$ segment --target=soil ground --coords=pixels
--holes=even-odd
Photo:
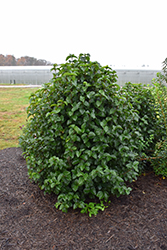
[[[26,162],[22,156],[22,152],[20,148],[8,148],[0,151],[0,249],[7,250],[51,250],[71,250],[75,249],[84,250],[94,249],[125,250],[144,250],[148,249],[155,250],[167,250],[167,178],[163,179],[149,172],[146,176],[140,176],[137,181],[129,185],[134,189],[129,196],[111,197],[111,203],[107,209],[96,216],[89,217],[87,214],[81,214],[79,211],[71,210],[66,214],[56,209],[54,205],[56,202],[56,196],[52,194],[45,195],[36,184],[30,181],[27,175],[27,171]]]

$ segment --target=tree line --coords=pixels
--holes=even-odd
[[[40,66],[53,65],[52,63],[43,59],[37,59],[33,57],[26,56],[18,58],[16,58],[12,55],[6,55],[6,56],[2,54],[0,54],[0,66]]]

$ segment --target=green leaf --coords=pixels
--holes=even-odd
[[[83,176],[83,172],[78,172],[76,175],[76,177],[78,177]]]
[[[104,128],[106,126],[107,122],[108,121],[104,120],[100,122],[100,125]]]
[[[73,183],[72,188],[75,193],[77,191],[79,186],[77,185],[79,184],[74,184]]]
[[[90,149],[93,151],[100,151],[100,146],[98,145],[99,146],[94,146]]]
[[[81,132],[84,133],[85,132],[86,124],[87,123],[83,123],[81,126]]]
[[[51,112],[49,112],[46,114],[46,118],[51,115]]]
[[[64,172],[63,170],[63,176],[65,180],[70,181],[71,181],[71,175],[69,171],[65,170]]]
[[[95,114],[95,110],[92,110],[92,113],[91,111],[90,115],[94,120],[96,118]]]
[[[56,202],[56,204],[54,205],[57,209],[61,204],[61,202]]]
[[[89,132],[88,136],[90,140],[91,139],[97,135],[93,132]]]
[[[104,199],[106,203],[108,199],[109,198],[109,194],[106,192],[104,192]]]
[[[139,171],[138,166],[139,166],[139,162],[138,161],[134,161],[133,164],[133,168],[137,173]]]
[[[51,188],[54,188],[56,184],[55,183],[51,183],[50,187],[51,185]]]
[[[78,116],[79,115],[75,114],[73,116],[72,114],[72,118],[75,122],[77,120]]]
[[[62,174],[59,174],[57,179],[59,182],[62,178],[63,176],[63,173],[61,173]]]
[[[104,196],[102,191],[98,191],[97,196],[100,200],[103,199]]]
[[[99,93],[107,99],[108,99],[107,95],[105,94],[104,90],[99,90]]]
[[[125,191],[128,196],[132,190],[132,188],[128,187]]]
[[[102,102],[102,101],[97,100],[96,103],[97,107],[101,106]]]
[[[82,152],[78,151],[76,151],[76,156],[79,158]]]
[[[83,174],[83,177],[85,181],[87,181],[88,175],[88,173],[84,173],[86,174]]]
[[[95,131],[98,136],[102,136],[104,132],[102,129],[97,127],[95,130]]]
[[[80,177],[78,181],[78,185],[81,186],[84,182],[84,180],[85,182],[84,177]]]
[[[77,85],[77,81],[76,80],[74,81],[73,79],[72,84],[72,85],[76,87]],[[69,80],[70,80],[70,79],[69,78]]]
[[[74,112],[70,111],[68,113],[70,117],[74,114],[72,113]]]
[[[88,155],[86,154],[82,154],[80,158],[84,159],[86,162],[88,159]]]
[[[56,114],[60,112],[61,110],[61,108],[55,108],[52,112]]]
[[[95,187],[91,187],[90,192],[94,195],[96,195],[96,191]]]
[[[77,126],[75,126],[74,129],[79,135],[81,133],[81,129]]]
[[[115,155],[111,155],[108,153],[104,153],[104,158],[108,161],[109,161],[113,158],[114,159],[116,159],[116,156]]]
[[[74,107],[70,110],[73,112],[75,112],[78,108],[79,110],[79,108],[81,104],[81,102],[77,102],[79,103],[73,103],[72,107],[73,106]]]
[[[99,165],[96,169],[98,172],[98,176],[100,172],[101,175],[104,175],[103,168],[100,166]]]
[[[97,171],[95,169],[91,171],[90,175],[93,180],[97,175]]]
[[[82,115],[85,113],[85,110],[82,108],[79,109],[79,110]]]
[[[78,208],[78,203],[77,202],[73,204],[73,208],[74,210]]]
[[[95,159],[97,159],[97,153],[93,151],[92,153],[92,157]]]
[[[92,151],[90,150],[86,150],[85,153],[86,154],[90,157],[92,156]]]
[[[108,133],[109,132],[109,128],[110,127],[106,126],[104,128],[105,133]]]
[[[93,91],[89,92],[88,91],[87,96],[90,100],[91,98],[91,97],[95,95],[95,92]]]
[[[80,161],[79,157],[77,155],[78,158],[73,160],[72,163],[73,165],[77,165]],[[77,150],[77,152],[78,152],[78,151]]]
[[[86,143],[89,139],[87,134],[85,133],[81,135],[83,142]]]
[[[71,97],[69,96],[66,97],[66,102],[70,104],[71,102]]]
[[[80,100],[81,102],[85,102],[85,97],[84,96],[80,96]]]
[[[89,107],[89,102],[85,101],[84,104],[86,107]]]
[[[122,145],[119,147],[119,151],[122,153],[130,150],[129,149],[127,146],[122,146]]]

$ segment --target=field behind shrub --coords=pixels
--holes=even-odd
[[[26,122],[26,108],[28,107],[29,103],[29,98],[30,94],[35,92],[38,88],[1,88],[0,86],[0,150],[11,147],[18,147],[18,137],[20,136],[21,132],[21,128]]]

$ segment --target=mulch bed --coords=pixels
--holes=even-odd
[[[87,214],[81,214],[78,210],[76,211],[71,209],[67,214],[60,211],[55,208],[56,196],[53,194],[44,195],[37,185],[29,180],[27,173],[26,162],[22,156],[22,152],[20,148],[9,148],[0,151],[0,249],[7,250],[37,250],[49,249],[54,250],[71,250],[75,249],[84,250],[92,249],[127,250],[139,249],[144,250],[148,249],[163,250],[167,250],[167,179],[162,179],[156,176],[152,173],[149,173],[145,176],[140,176],[137,181],[132,183],[133,190],[129,196],[111,197],[111,203],[107,209],[96,216],[89,217]]]

